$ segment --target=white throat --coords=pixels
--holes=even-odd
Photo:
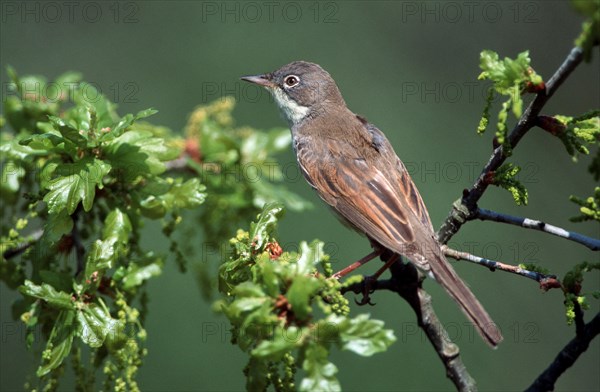
[[[272,94],[277,104],[282,112],[284,116],[291,125],[297,124],[301,121],[309,114],[310,108],[305,106],[300,105],[286,95],[281,89],[277,88],[270,88]]]

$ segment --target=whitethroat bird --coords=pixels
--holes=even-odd
[[[375,279],[402,255],[406,257],[420,269],[432,275],[458,304],[486,342],[495,347],[502,339],[501,334],[486,311],[447,261],[435,236],[427,209],[406,168],[383,133],[371,123],[349,110],[335,82],[327,71],[316,64],[297,60],[271,73],[241,77],[246,81],[265,87],[271,93],[291,128],[294,149],[299,166],[305,178],[323,200],[352,228],[368,237],[375,251],[333,276],[339,278],[379,255],[391,254],[384,267],[375,274]]]

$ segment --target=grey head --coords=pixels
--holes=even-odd
[[[308,117],[318,112],[339,106],[345,107],[345,103],[335,82],[327,71],[317,64],[303,61],[294,61],[270,73],[243,77],[240,79],[265,87],[273,96],[276,102],[290,126],[296,125]]]

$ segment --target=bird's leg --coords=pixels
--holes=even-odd
[[[375,274],[365,277],[364,287],[363,292],[363,298],[359,301],[354,301],[359,305],[366,305],[364,304],[374,305],[370,300],[370,295],[374,290],[370,288],[372,284],[377,281],[381,274],[391,267],[399,258],[399,254],[393,254],[385,263],[382,267],[375,272]]]
[[[391,256],[379,270],[374,274],[369,277],[373,279],[373,280],[377,280],[381,275],[384,272],[388,269],[398,260],[399,256],[399,255],[395,253]]]
[[[353,271],[381,254],[383,252],[379,249],[375,249],[375,250],[366,256],[357,261],[332,275],[332,278],[339,279]]]

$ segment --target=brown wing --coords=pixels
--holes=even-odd
[[[410,203],[416,216],[428,227],[432,226],[428,212],[422,199],[403,162],[398,158],[386,137],[377,127],[372,124],[367,122],[366,119],[357,116],[371,136],[372,140],[372,146],[387,160],[395,163],[391,166],[395,168],[395,173],[387,173],[394,178],[398,185],[401,193],[410,199]]]
[[[384,151],[376,152],[363,151],[364,155],[370,154],[369,164],[359,151],[353,150],[354,156],[344,156],[341,152],[349,152],[347,148],[340,148],[344,141],[337,140],[328,146],[325,141],[326,152],[315,153],[314,148],[308,148],[308,143],[296,143],[296,151],[300,166],[307,180],[317,191],[322,199],[354,227],[387,248],[409,257],[422,268],[429,269],[423,257],[412,257],[423,253],[416,246],[430,245],[435,248],[439,248],[433,239],[429,218],[420,196],[406,171],[400,172],[395,168],[397,158],[395,154],[389,156]],[[431,244],[423,244],[423,240],[428,243],[427,238],[431,238]],[[390,158],[394,159],[390,162],[385,162]],[[418,237],[419,243],[415,241]]]

